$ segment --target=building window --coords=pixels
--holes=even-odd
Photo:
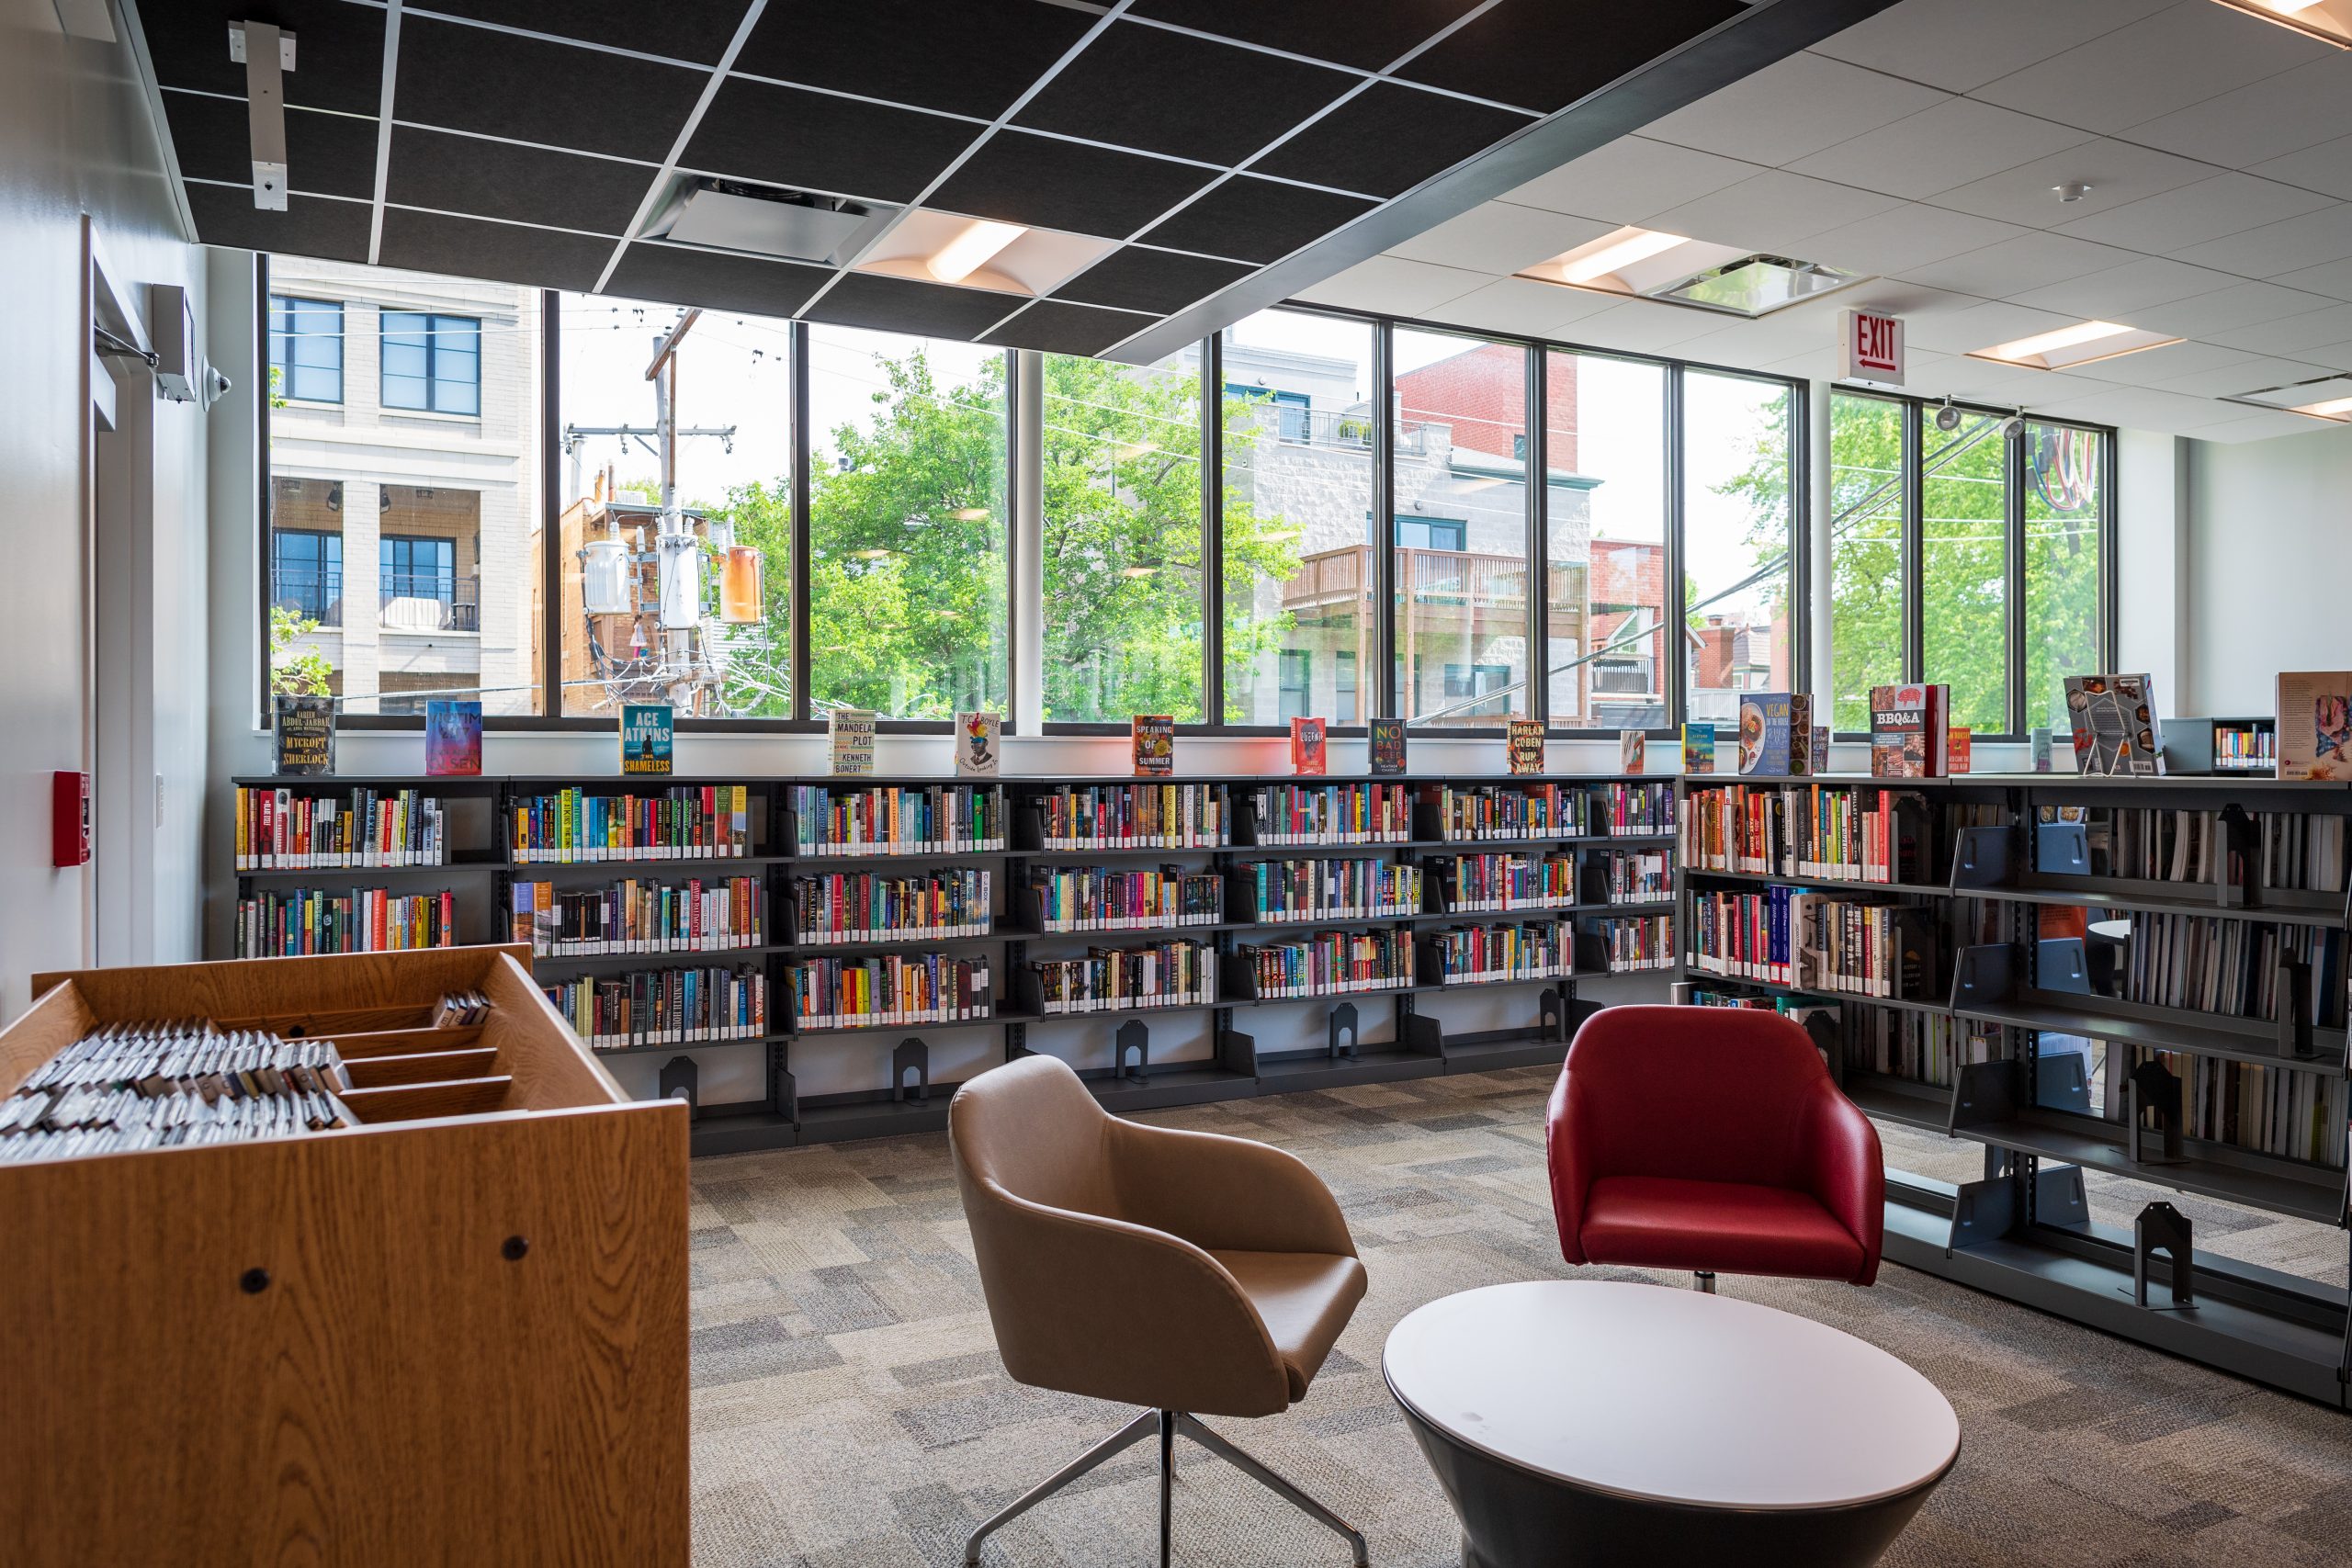
[[[1668,487],[1667,367],[1654,363],[1554,350],[1546,355],[1544,524],[1547,717],[1555,728],[1655,730],[1669,725],[1666,695],[1656,677],[1666,656],[1663,629],[1668,623],[1666,550]]]
[[[1414,517],[1400,514],[1394,519],[1395,543],[1398,547],[1456,552],[1466,551],[1469,527],[1465,520]]]
[[[337,534],[295,529],[276,529],[271,539],[271,605],[320,626],[339,626],[342,623],[342,536]]]
[[[1351,725],[1363,722],[1359,695],[1357,654],[1350,649],[1335,651],[1335,700],[1332,719],[1335,724]]]
[[[1686,716],[1690,720],[1736,726],[1739,692],[1758,689],[1789,691],[1794,688],[1795,499],[1791,481],[1796,401],[1789,383],[1690,369],[1683,373],[1683,628]]]
[[[306,402],[339,403],[343,400],[344,309],[340,301],[272,295],[269,299],[268,361],[275,390],[285,399]]]
[[[1284,722],[1296,717],[1314,716],[1312,705],[1312,653],[1306,650],[1283,650],[1279,657],[1280,683],[1278,718]]]
[[[1305,392],[1258,386],[1244,386],[1229,381],[1226,384],[1226,397],[1254,406],[1264,406],[1272,414],[1272,437],[1279,442],[1298,445],[1311,444],[1313,424],[1310,396]],[[1369,450],[1369,427],[1360,423],[1352,434]]]
[[[381,313],[381,400],[386,408],[477,416],[481,412],[481,323],[478,318],[386,309]]]
[[[1507,700],[1510,694],[1506,689],[1511,682],[1513,671],[1510,666],[1502,664],[1463,665],[1449,663],[1442,668],[1443,694],[1449,704],[1458,706],[1466,714],[1481,712],[1481,700],[1492,694],[1502,694],[1502,699]],[[1499,703],[1487,710],[1491,716],[1498,716],[1509,712],[1509,707]]]
[[[388,536],[379,538],[379,590],[387,602],[400,598],[434,599],[447,606],[455,598],[455,543],[449,538]]]

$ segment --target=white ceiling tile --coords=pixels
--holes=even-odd
[[[1935,194],[1934,205],[2039,228],[2051,228],[2202,180],[2222,171],[2214,166],[2109,139],[2098,139],[1985,178]],[[2074,203],[2062,202],[2052,188],[2068,181],[2087,184],[2088,193]]]
[[[2242,351],[2222,345],[2189,341],[2162,346],[2098,362],[2093,368],[2100,378],[2115,383],[2132,385],[2158,385],[2173,378],[2245,362],[2249,356]]]
[[[1816,52],[1927,83],[1955,93],[1963,93],[2172,5],[2176,0],[2072,0],[2055,6],[2043,0],[1972,0],[1962,6],[1945,0],[1905,0],[1813,46]]]
[[[1835,349],[1839,333],[1839,314],[1828,299],[1748,321],[1733,321],[1678,346],[1677,355],[1702,361],[1757,369],[1772,361],[1818,349]]]
[[[1959,355],[2074,324],[2075,318],[1998,301],[1986,301],[1963,310],[1910,314],[1905,317],[1906,340],[1937,352]]]
[[[2297,350],[2304,357],[2321,363],[2336,371],[2352,371],[2352,339],[2341,342]]]
[[[2188,297],[2136,310],[2132,323],[2150,330],[2195,338],[2244,327],[2274,324],[2290,328],[2293,318],[2324,311],[2333,303],[2325,297],[2261,282],[2244,282],[2210,293]]]
[[[1768,170],[1738,184],[1653,216],[1647,226],[1699,239],[1762,250],[1788,250],[1822,232],[1855,222],[1900,205],[1898,198],[1783,172]]]
[[[2352,300],[2352,260],[2343,260],[2280,275],[2270,280],[2282,285],[2326,295],[2336,299]]]
[[[1600,291],[1581,289],[1524,278],[1509,277],[1497,280],[1425,312],[1433,320],[1487,331],[1539,336],[1555,335],[1588,316],[1613,308],[1621,299]]]
[[[2058,399],[2035,404],[2037,410],[2064,417],[2162,433],[2185,434],[2234,418],[2233,409],[2205,398],[2190,397],[2150,388],[2116,388],[2085,397]]]
[[[2035,371],[1965,356],[1955,356],[1944,364],[1933,388],[1924,384],[1911,389],[1924,396],[1950,396],[2037,410],[2057,400],[2116,389],[2110,383],[2063,372]]]
[[[1951,98],[1921,112],[1866,132],[1789,165],[1794,172],[1908,197],[1923,197],[2091,140],[2088,132],[1966,98]]]
[[[1781,165],[1928,107],[1948,96],[1935,88],[1809,52],[1800,52],[1782,59],[1643,128],[1645,137],[1772,165]]]
[[[1520,205],[1606,220],[1616,224],[1638,223],[1656,212],[1696,199],[1763,172],[1760,164],[1630,135],[1602,146],[1505,194],[1502,199]]]
[[[2330,51],[2325,57],[2289,72],[2131,127],[2126,133],[2132,141],[2238,169],[2352,132],[2352,52]]]
[[[1810,350],[1783,359],[1761,363],[1752,367],[1788,377],[1811,380],[1827,380],[1833,378],[1837,367],[1837,354],[1834,348]]]
[[[2108,134],[2324,58],[2331,46],[2204,0],[2188,0],[1973,90],[1972,96]]]
[[[2346,136],[2252,166],[2246,172],[2288,184],[2299,186],[2346,199],[2352,199],[2352,136]]]
[[[2030,231],[1986,248],[1906,271],[1905,277],[1939,288],[1996,299],[2126,265],[2135,259],[2134,253],[2062,235]]]
[[[2352,256],[2352,202],[2343,202],[2199,244],[2177,253],[2181,259],[2251,277],[2267,277]]]
[[[1660,352],[1719,329],[1720,319],[1706,311],[1645,301],[1627,301],[1575,323],[1574,339],[1579,345],[1637,352]]]
[[[2143,308],[2229,288],[2239,280],[2231,276],[2163,258],[2144,255],[2119,266],[2033,289],[2010,294],[2015,301],[2084,318],[2126,321],[2134,326],[2143,324],[2135,313]]]
[[[2193,434],[2196,440],[2233,444],[2301,434],[2330,427],[2326,423],[2305,416],[2281,412],[2261,412],[2199,428]]]
[[[1491,200],[1392,247],[1387,254],[1409,259],[1498,275],[1509,275],[1606,234],[1618,227],[1604,220],[1559,213]]]
[[[1487,275],[1383,254],[1370,258],[1300,292],[1300,297],[1313,302],[1397,315],[1419,315],[1494,281]]]
[[[2352,303],[2331,303],[2322,296],[2324,309],[2245,325],[2216,328],[2199,334],[2214,343],[2253,355],[2300,355],[2314,347],[2352,339]]]
[[[2061,225],[2058,231],[2158,254],[2170,254],[2186,247],[2331,206],[2331,199],[2311,192],[2240,173],[2226,173]]]
[[[2169,378],[2154,384],[2160,390],[2216,400],[2264,388],[2290,384],[2327,376],[2327,367],[2293,360],[2256,356],[2238,359],[2232,363]]]
[[[1806,241],[1809,260],[1860,273],[1889,276],[1999,243],[2028,232],[2015,225],[1918,203],[1907,204],[1815,236]]]

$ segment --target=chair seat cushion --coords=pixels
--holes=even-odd
[[[1292,1401],[1301,1398],[1366,1291],[1366,1273],[1357,1258],[1331,1254],[1211,1250],[1209,1255],[1233,1275],[1263,1320],[1287,1375]]]
[[[1864,1247],[1818,1201],[1806,1192],[1776,1187],[1657,1177],[1608,1177],[1593,1182],[1586,1196],[1578,1235],[1585,1256],[1596,1263],[1760,1275],[1831,1279],[1855,1279],[1864,1268]]]

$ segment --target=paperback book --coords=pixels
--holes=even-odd
[[[2064,694],[2072,728],[2077,773],[2106,775],[2144,775],[2163,773],[2152,679],[2145,674],[2100,673],[2065,677]]]
[[[673,770],[673,709],[667,704],[624,704],[621,709],[619,723],[620,749],[620,772],[624,774],[669,774]]]
[[[1737,772],[1743,775],[1786,776],[1792,772],[1792,694],[1757,692],[1743,694],[1740,697],[1737,739]]]
[[[1874,686],[1870,694],[1872,776],[1914,778],[1941,776],[1945,773],[1949,687],[1942,684],[1908,684]]]
[[[990,711],[958,714],[956,720],[956,775],[967,777],[990,777],[999,774],[1001,764],[1001,714]]]
[[[1174,721],[1171,715],[1135,715],[1130,722],[1133,762],[1136,777],[1168,776],[1173,773]]]
[[[1681,737],[1683,770],[1686,774],[1706,774],[1714,773],[1715,727],[1711,723],[1685,723]]]
[[[1326,721],[1319,717],[1295,717],[1290,720],[1290,753],[1294,773],[1306,776],[1320,776],[1326,773]]]
[[[2352,778],[2352,672],[2283,671],[2277,677],[2276,775],[2283,779],[2324,780]]]
[[[1544,727],[1542,721],[1533,719],[1512,719],[1508,721],[1507,744],[1508,772],[1516,774],[1541,774],[1544,769]]]
[[[1952,726],[1947,729],[1947,752],[1948,773],[1953,774],[1968,773],[1971,770],[1972,745],[1973,732],[1969,727]]]
[[[876,714],[871,710],[839,708],[828,712],[827,726],[830,773],[836,775],[870,775],[874,771],[874,761]]]
[[[275,772],[281,776],[317,776],[334,773],[334,731],[333,697],[278,693],[274,696]]]
[[[1789,773],[1792,776],[1808,776],[1826,766],[1826,747],[1815,748],[1811,694],[1806,693],[1792,693],[1790,696],[1789,750]]]
[[[480,702],[434,699],[427,702],[425,719],[425,773],[434,776],[480,775],[481,769],[481,707]]]
[[[2039,773],[2052,773],[2053,758],[2053,731],[2047,728],[2036,728],[2030,733],[2031,762],[2032,771]]]
[[[1620,772],[1637,775],[1645,771],[1645,734],[1641,731],[1627,730],[1620,733]]]
[[[1369,732],[1369,771],[1373,775],[1394,776],[1404,774],[1407,767],[1407,744],[1405,725],[1401,719],[1375,719],[1371,721]]]

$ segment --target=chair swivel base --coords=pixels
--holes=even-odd
[[[985,1521],[967,1540],[963,1559],[966,1568],[978,1568],[985,1539],[1023,1513],[1133,1445],[1156,1433],[1159,1441],[1159,1565],[1170,1568],[1171,1546],[1171,1485],[1174,1475],[1174,1438],[1179,1432],[1229,1462],[1348,1541],[1351,1549],[1353,1568],[1367,1568],[1369,1561],[1364,1537],[1341,1517],[1253,1457],[1212,1431],[1189,1413],[1169,1410],[1147,1410]]]

